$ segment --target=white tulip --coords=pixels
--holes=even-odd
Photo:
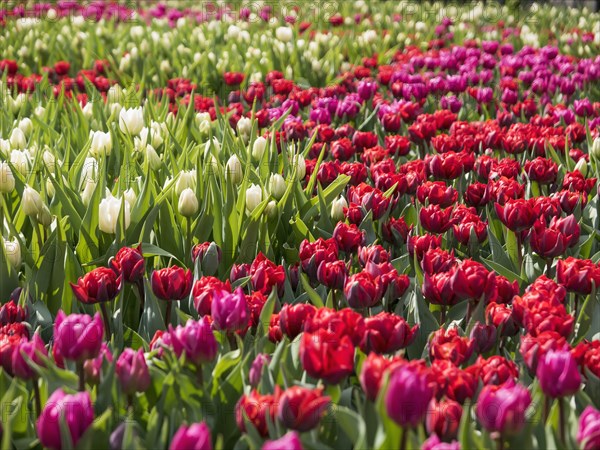
[[[237,185],[242,181],[243,177],[243,171],[241,163],[236,155],[232,155],[228,160],[226,164],[225,173],[226,179],[230,180],[233,183]]]
[[[286,184],[285,180],[282,175],[277,173],[275,174],[271,174],[269,182],[270,192],[273,197],[278,200],[282,198],[285,193],[286,189]]]
[[[214,148],[217,154],[220,153],[221,147],[221,145],[217,139],[218,138],[213,137],[212,140],[212,145]],[[206,154],[211,151],[210,150],[211,145],[211,141],[210,140],[206,142],[205,147],[205,154]]]
[[[31,216],[37,216],[40,211],[42,210],[43,204],[40,194],[34,189],[26,185],[23,194],[21,204],[24,214]]]
[[[206,134],[209,132],[211,125],[211,118],[209,113],[207,112],[203,112],[196,114],[195,119],[196,124],[198,127],[201,133]]]
[[[42,106],[40,105],[35,108],[34,113],[35,116],[40,119],[45,115],[46,109]]]
[[[299,180],[303,180],[305,178],[306,172],[306,165],[304,157],[302,155],[298,154],[292,158],[292,167],[296,167],[297,176]]]
[[[119,199],[111,195],[102,200],[99,205],[99,229],[103,232],[110,234],[115,234],[116,232],[120,215],[121,207],[125,208],[124,209],[125,223],[123,228],[127,229],[130,223],[130,208],[129,203],[122,198]]]
[[[587,175],[588,167],[586,160],[583,158],[581,158],[577,163],[575,166],[574,170],[579,171],[584,177]]]
[[[336,222],[344,219],[344,208],[348,208],[348,204],[346,200],[343,196],[340,196],[332,202],[331,211],[331,218]]]
[[[291,41],[293,37],[293,30],[289,27],[278,27],[275,34],[277,39],[282,42],[286,42],[286,43]]]
[[[17,270],[21,265],[21,250],[20,246],[19,241],[15,238],[11,240],[6,240],[0,237],[2,239],[2,243],[4,247],[4,252],[9,263]]]
[[[82,201],[85,206],[89,206],[92,197],[96,188],[97,184],[94,180],[88,179],[85,182],[85,186],[81,194]]]
[[[252,213],[261,202],[262,200],[262,190],[260,186],[253,184],[246,190],[246,209],[249,214]]]
[[[600,159],[600,137],[596,137],[593,142],[590,153],[596,158]]]
[[[18,125],[18,128],[27,136],[31,135],[31,134],[33,130],[33,125],[32,120],[26,117],[21,120]]]
[[[196,185],[196,176],[197,178],[196,170],[192,170],[188,171],[182,171],[179,176],[176,183],[175,188],[177,195],[181,195],[182,191],[187,188],[195,189]]]
[[[195,215],[198,211],[199,207],[199,203],[195,193],[192,189],[186,187],[181,193],[179,199],[178,206],[178,210],[180,214],[186,217],[191,217]]]
[[[241,117],[238,122],[237,124],[237,128],[240,136],[241,136],[246,142],[249,137],[252,129],[252,122],[250,118],[245,117]]]
[[[81,174],[80,181],[81,186],[84,182],[93,181],[97,181],[98,173],[98,163],[96,159],[91,157],[87,157],[84,161]]]
[[[96,158],[102,155],[110,156],[113,147],[111,136],[109,132],[97,131],[90,131],[89,136],[91,140],[90,150],[90,154]]]
[[[150,167],[152,170],[156,170],[160,168],[161,164],[161,159],[152,145],[147,145],[145,150],[146,154],[146,158]]]
[[[139,134],[144,126],[144,122],[142,106],[137,108],[122,109],[119,114],[119,126],[122,132],[130,135],[135,136]]]
[[[46,149],[42,155],[42,158],[46,167],[49,171],[53,173],[55,171],[56,163],[56,158],[53,153]]]
[[[259,161],[263,159],[262,158],[266,149],[267,142],[266,138],[265,138],[261,136],[254,141],[252,151],[252,155],[254,159]]]
[[[10,153],[11,147],[10,142],[7,138],[6,140],[0,138],[0,154],[4,155],[6,157]]]
[[[13,166],[20,173],[25,176],[28,175],[29,169],[29,163],[30,163],[28,154],[24,151],[16,150],[12,150],[10,157],[10,161]]]
[[[12,149],[24,149],[27,143],[25,135],[20,128],[14,128],[11,133],[9,140]]]
[[[9,193],[13,191],[15,187],[15,179],[11,169],[5,161],[0,164],[0,193]]]
[[[93,105],[92,103],[88,103],[82,108],[82,112],[84,116],[87,120],[90,120],[92,118],[93,114]]]
[[[55,196],[55,188],[53,183],[50,177],[52,177],[52,175],[46,179],[46,191],[48,195],[51,199]]]
[[[137,196],[135,192],[132,188],[128,188],[123,194],[123,196],[131,208],[133,208],[137,200]]]

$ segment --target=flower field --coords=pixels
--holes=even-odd
[[[263,449],[267,450],[388,449],[600,449],[600,225],[598,183],[600,176],[600,13],[538,5],[525,10],[493,3],[454,5],[360,1],[311,3],[221,2],[1,2],[0,7],[0,437],[1,449]]]

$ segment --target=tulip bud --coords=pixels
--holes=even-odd
[[[242,330],[248,325],[249,317],[248,305],[242,289],[238,288],[232,294],[225,291],[220,291],[215,294],[211,306],[211,314],[215,328],[219,330],[234,331]]]
[[[581,383],[581,378],[576,361],[572,354],[569,350],[556,350],[550,349],[539,361],[536,372],[538,378],[543,392],[551,398],[556,398],[575,394],[579,390]]]
[[[276,38],[282,42],[286,43],[291,41],[293,37],[293,30],[289,27],[278,27],[276,30]]]
[[[296,431],[290,431],[284,435],[280,438],[275,440],[269,440],[264,443],[262,450],[302,450],[303,448],[299,435]]]
[[[250,215],[262,201],[262,190],[260,186],[253,184],[246,190],[246,210]]]
[[[252,151],[252,156],[255,160],[259,161],[262,160],[264,153],[266,149],[267,142],[266,138],[260,136],[254,141]]]
[[[211,118],[209,113],[207,112],[201,112],[196,115],[195,120],[198,127],[201,133],[206,134],[209,132],[211,125]]]
[[[106,132],[98,131],[91,131],[89,136],[91,141],[90,148],[90,153],[93,157],[97,158],[102,155],[108,156],[111,154],[112,146],[113,146],[111,137],[110,133]]]
[[[85,206],[89,206],[90,201],[97,185],[96,181],[88,180],[85,185],[85,187],[82,193],[81,194],[82,201]]]
[[[24,213],[25,214],[31,217],[35,217],[39,214],[42,209],[43,203],[40,194],[35,190],[27,185],[26,185],[23,193],[21,205]]]
[[[296,168],[297,176],[298,180],[304,180],[304,179],[306,175],[306,165],[304,157],[301,155],[296,155],[292,160],[292,166]]]
[[[512,381],[509,381],[500,386],[492,385],[485,386],[480,393],[476,407],[476,413],[479,420],[483,427],[489,432],[499,433],[503,436],[515,435],[519,433],[525,425],[526,417],[526,411],[532,400],[529,391],[523,386]]]
[[[236,185],[242,181],[243,177],[243,172],[241,163],[236,155],[232,155],[228,160],[226,164],[225,173],[226,179]]]
[[[44,115],[46,111],[46,110],[43,106],[39,105],[34,110],[34,114],[37,118],[41,119]],[[86,106],[90,105],[91,107],[91,103],[88,103]]]
[[[249,371],[249,381],[251,386],[255,388],[259,384],[262,374],[263,367],[269,364],[271,360],[270,356],[265,353],[259,353],[253,361]]]
[[[18,343],[15,349],[12,353],[12,366],[15,377],[25,380],[37,378],[37,373],[28,363],[27,359],[31,360],[36,365],[44,367],[44,361],[43,356],[47,357],[48,353],[43,341],[37,332],[30,341],[22,341]]]
[[[587,162],[584,158],[580,158],[575,166],[574,170],[579,172],[585,177],[587,174],[588,170],[588,166]]]
[[[33,124],[30,118],[24,117],[18,124],[18,128],[27,136],[31,135],[31,134],[33,130]]]
[[[212,140],[207,141],[205,144],[205,154],[209,154],[211,146],[214,147],[215,151],[218,155],[221,149],[221,145],[217,138],[213,137]]]
[[[0,193],[9,193],[13,191],[15,187],[15,179],[12,171],[9,166],[5,161],[0,164]]]
[[[598,429],[600,429],[600,412],[592,406],[587,406],[584,410],[579,419],[579,426],[576,438],[579,445],[582,450],[592,450],[600,448],[600,433],[598,433]]]
[[[150,387],[151,381],[149,370],[145,359],[143,349],[140,348],[137,352],[130,348],[125,348],[117,360],[115,371],[123,392],[127,395],[132,395],[137,392],[144,392]]]
[[[134,136],[138,135],[141,131],[144,126],[144,122],[142,106],[137,108],[126,109],[122,109],[119,113],[119,126],[122,132],[129,135]]]
[[[196,170],[192,170],[188,171],[183,171],[180,173],[175,186],[175,190],[176,194],[180,196],[183,191],[188,188],[195,190],[196,186]]]
[[[237,125],[238,132],[241,137],[247,142],[248,139],[250,135],[252,128],[252,122],[250,118],[245,117],[241,117],[238,122]]]
[[[390,377],[388,388],[385,399],[385,403],[388,414],[392,420],[403,427],[414,428],[422,422],[428,410],[429,405],[434,393],[425,369],[416,366],[404,365],[395,370]]]
[[[94,413],[89,392],[81,392],[71,395],[66,394],[60,387],[49,397],[36,425],[37,433],[42,447],[57,449],[63,448],[63,442],[61,437],[64,431],[69,435],[72,445],[76,446],[78,442],[85,432],[92,424],[94,420]],[[64,428],[60,424],[64,421],[65,425]],[[64,418],[59,421],[59,417]]]
[[[99,313],[96,313],[93,318],[86,314],[71,314],[68,316],[60,309],[55,319],[53,336],[54,342],[54,352],[59,354],[65,359],[79,362],[83,362],[88,359],[95,358],[99,353],[103,341],[104,329],[103,323]]]
[[[130,208],[129,203],[122,198],[118,199],[111,195],[109,195],[100,202],[99,207],[99,229],[104,232],[110,234],[115,234],[116,232],[122,205],[124,208],[124,220],[125,218],[124,228],[127,229],[130,223]]]
[[[600,137],[596,137],[594,140],[590,150],[590,152],[596,159],[600,158]]]
[[[146,147],[145,151],[146,159],[147,160],[149,165],[152,170],[158,170],[160,167],[162,162],[159,155],[158,155],[156,151],[152,145],[148,144]]]
[[[211,432],[205,422],[196,423],[189,426],[183,425],[178,429],[173,437],[169,450],[175,450],[191,449],[196,450],[212,450]]]
[[[281,199],[285,193],[286,189],[286,184],[285,180],[282,175],[277,173],[275,174],[271,174],[269,182],[271,195],[277,200]]]
[[[218,345],[210,324],[207,318],[204,317],[197,321],[189,319],[184,326],[179,325],[175,328],[169,325],[169,331],[171,343],[174,352],[177,357],[184,355],[186,359],[195,365],[199,366],[207,362],[213,361],[218,352]]]
[[[180,214],[186,217],[191,217],[195,215],[198,211],[199,207],[199,203],[197,198],[193,190],[189,188],[185,188],[182,192],[179,198],[178,209]]]
[[[200,257],[202,272],[204,275],[211,276],[217,272],[222,256],[221,250],[217,244],[213,242],[205,242],[197,245],[192,250],[192,259],[194,262]]]
[[[12,150],[10,154],[10,161],[13,166],[18,172],[24,176],[27,176],[29,171],[30,161],[28,153],[25,151],[16,150]]]
[[[273,220],[277,218],[278,216],[278,209],[277,204],[274,200],[270,200],[272,201],[269,201],[265,208],[265,214],[269,220]]]
[[[343,196],[340,196],[332,202],[331,211],[331,217],[333,221],[338,222],[344,219],[345,215],[344,214],[344,209],[348,207],[348,204],[346,200]]]
[[[14,128],[11,133],[9,140],[12,149],[24,149],[27,144],[26,136],[20,128]]]
[[[0,237],[2,241],[4,248],[4,252],[8,261],[14,268],[18,270],[21,265],[21,250],[19,242],[16,238],[12,240],[6,240]]]
[[[130,208],[134,207],[137,200],[137,196],[135,192],[132,188],[128,188],[123,194],[123,196],[127,203],[129,204]]]

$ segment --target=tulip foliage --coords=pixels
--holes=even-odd
[[[403,3],[355,1],[311,15],[299,5],[218,3],[181,2],[137,5],[114,2],[50,2],[0,6],[0,388],[2,448],[363,449],[600,448],[600,220],[597,182],[600,175],[600,14],[542,6],[531,10],[431,5],[421,19]]]

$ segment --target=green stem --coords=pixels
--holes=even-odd
[[[111,338],[110,320],[106,306],[106,302],[100,302],[100,306],[103,318],[104,324],[105,334],[107,342],[109,342]]]
[[[564,399],[562,398],[558,398],[559,420],[559,436],[562,443],[566,445],[565,422],[565,412]]]
[[[135,283],[137,288],[138,297],[140,301],[140,315],[143,314],[145,303],[145,298],[144,283],[143,278]]]
[[[78,390],[81,392],[85,391],[85,380],[84,363],[79,361],[77,363],[77,372],[79,379]]]
[[[403,426],[401,433],[401,437],[399,450],[406,450],[407,446],[407,444],[408,430],[404,427]]]
[[[41,413],[41,400],[40,396],[39,385],[38,386],[39,381],[36,377],[32,380],[33,384],[34,396],[35,405],[36,417],[39,417]]]
[[[544,398],[543,411],[543,421],[544,425],[546,423],[549,416],[550,409],[550,405],[551,401],[549,396],[545,396]]]
[[[165,324],[165,325],[168,330],[168,327],[171,322],[172,305],[172,301],[168,301],[165,303],[167,303],[166,307]]]

